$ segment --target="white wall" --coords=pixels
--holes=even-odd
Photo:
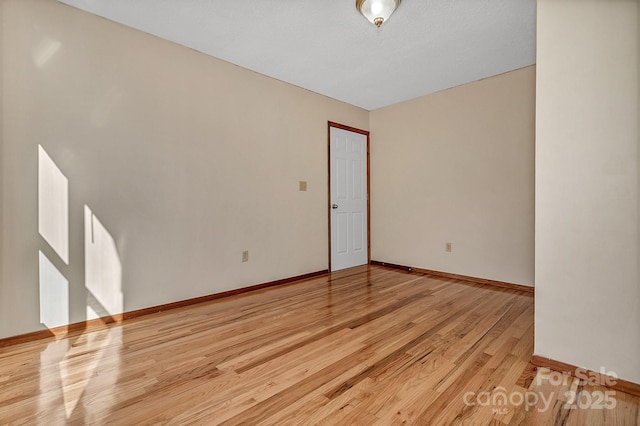
[[[0,2],[2,39],[2,137],[1,141],[2,251],[0,279],[0,338],[41,329],[40,296],[59,301],[68,292],[68,309],[59,303],[43,313],[49,325],[81,321],[96,315],[128,311],[327,269],[327,124],[328,120],[367,130],[369,112],[254,73],[49,0],[5,0]],[[299,180],[308,180],[308,192],[297,191]],[[249,262],[241,263],[242,250],[250,250]],[[68,244],[68,258],[62,253]]]
[[[534,169],[535,67],[532,66],[380,109],[371,112],[372,259],[380,261],[526,285],[534,285]],[[445,242],[452,242],[452,253],[445,252]]]
[[[640,383],[640,237],[639,218],[640,188],[639,145],[640,59],[639,2],[631,0],[610,1],[538,0],[536,164],[536,277],[535,354],[597,371],[603,367],[627,380]]]

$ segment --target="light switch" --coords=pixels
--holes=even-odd
[[[305,181],[299,181],[299,191],[307,191],[307,182]]]

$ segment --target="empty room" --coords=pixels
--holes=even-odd
[[[350,0],[312,1],[155,0],[0,0],[0,425],[262,424],[575,425],[640,425],[640,0]]]

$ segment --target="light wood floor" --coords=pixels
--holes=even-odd
[[[525,293],[416,275],[377,267],[361,267],[306,281],[135,319],[119,325],[64,338],[37,341],[0,348],[0,424],[253,424],[274,425],[297,424],[496,424],[554,424],[583,425],[640,423],[639,398],[615,391],[597,404],[598,397],[609,389],[579,383],[567,376],[562,380],[534,369],[529,361],[533,348],[533,297]],[[572,404],[571,391],[582,397]],[[501,405],[500,393],[508,400]]]

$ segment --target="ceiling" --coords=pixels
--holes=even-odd
[[[254,71],[368,110],[372,110],[466,83],[535,64],[536,0],[404,0],[394,14],[381,28],[377,28],[358,13],[353,0],[60,0],[64,3],[188,47]]]

